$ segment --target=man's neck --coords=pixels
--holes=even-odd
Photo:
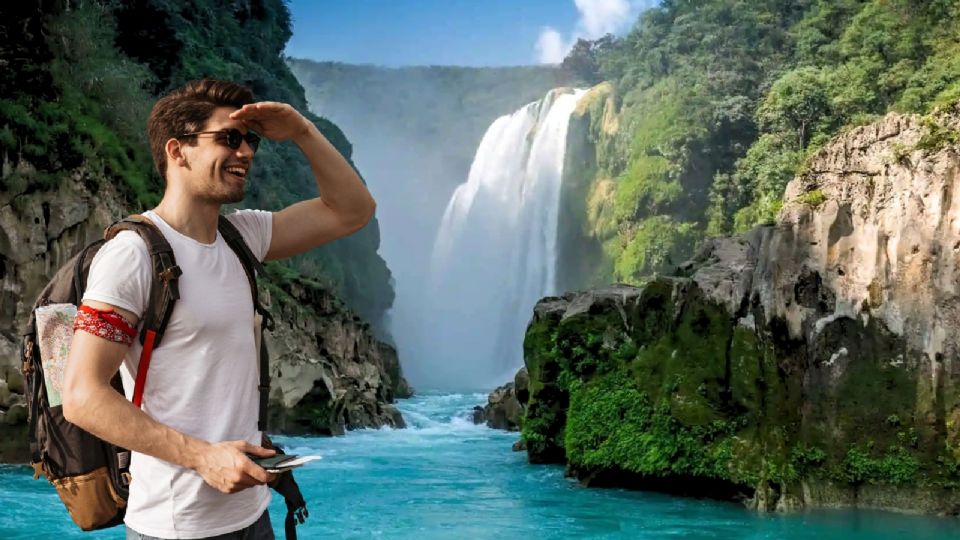
[[[157,207],[153,210],[161,219],[178,232],[201,243],[210,244],[216,241],[219,210],[219,205],[204,203],[167,193]]]

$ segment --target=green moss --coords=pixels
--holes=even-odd
[[[829,423],[841,429],[846,438],[840,444],[874,440],[883,447],[901,443],[897,433],[904,431],[903,426],[891,426],[888,420],[891,415],[911,414],[917,404],[917,374],[901,367],[891,365],[882,358],[870,358],[865,355],[848,365],[832,399],[833,404],[841,413],[822,427],[825,436],[829,436]],[[877,396],[884,396],[878,401]]]
[[[666,278],[650,282],[626,312],[628,328],[614,306],[569,319],[554,327],[542,321],[531,326],[527,335],[528,368],[531,374],[531,387],[538,387],[539,400],[532,399],[524,425],[524,437],[541,448],[563,448],[567,462],[577,470],[620,469],[640,474],[661,476],[676,475],[721,479],[751,485],[765,478],[780,482],[793,481],[798,476],[789,460],[791,436],[787,431],[765,428],[761,411],[776,411],[777,421],[790,422],[786,397],[789,393],[782,387],[774,358],[747,328],[736,327],[724,310]],[[550,388],[564,391],[570,399],[564,422],[559,422],[562,412],[546,406]],[[554,372],[548,377],[542,376],[545,365]],[[562,430],[562,443],[556,440],[557,429]]]
[[[529,375],[529,396],[524,416],[521,423],[521,437],[526,443],[529,457],[532,462],[563,462],[563,427],[566,421],[567,391],[561,384],[562,369],[558,361],[555,321],[541,320],[531,324],[526,333],[524,343],[524,356]]]
[[[618,313],[614,309],[602,314],[592,314],[586,313],[564,320],[559,326],[554,337],[555,349],[555,358],[562,370],[577,378],[583,378],[617,369],[623,360],[619,356],[621,351],[620,347],[627,342],[628,338],[622,328]]]
[[[102,174],[121,180],[120,185],[140,208],[145,209],[154,207],[160,202],[161,195],[157,179],[153,176],[149,157],[144,148],[120,140],[118,133],[96,119],[91,117],[80,117],[78,124],[78,136],[85,136],[88,161],[95,163],[99,163],[103,166]]]
[[[912,453],[902,446],[892,446],[882,455],[875,458],[869,447],[864,449],[857,445],[849,448],[842,462],[834,474],[834,478],[853,484],[869,483],[898,485],[912,482],[917,479],[919,470],[919,461]]]
[[[644,476],[710,478],[780,492],[797,492],[803,479],[824,479],[852,487],[864,484],[957,487],[960,483],[960,451],[916,418],[926,418],[935,396],[926,379],[888,359],[899,348],[897,338],[852,321],[835,323],[823,329],[824,336],[843,336],[844,347],[859,347],[836,373],[806,355],[812,352],[791,343],[772,343],[702,296],[697,287],[684,280],[662,278],[651,281],[638,296],[623,303],[597,301],[589,311],[561,322],[558,315],[531,324],[524,344],[532,394],[522,430],[533,461],[566,461],[573,471],[586,477],[598,472],[625,471]],[[830,384],[818,382],[829,374]]]
[[[892,158],[893,162],[904,165],[910,165],[910,155],[914,148],[908,145],[898,142],[892,144],[891,147]]]
[[[736,432],[741,425],[738,421],[717,420],[701,426],[686,426],[674,416],[669,402],[663,399],[655,405],[630,376],[623,372],[607,374],[575,387],[572,392],[565,437],[565,445],[569,462],[579,468],[601,468],[620,469],[644,475],[664,476],[675,475],[730,479],[731,441],[728,436]]]
[[[755,332],[739,324],[734,330],[730,348],[730,397],[734,406],[755,416],[758,427],[761,432],[758,436],[767,440],[771,440],[771,431],[782,427],[796,425],[799,421],[798,414],[802,401],[802,391],[798,380],[788,377],[781,372],[777,353],[771,345],[761,342]],[[782,450],[791,446],[796,438],[795,434],[777,434],[777,447]]]
[[[549,375],[555,377],[556,351],[554,345],[554,329],[550,322],[541,320],[531,323],[526,332],[523,345],[525,362],[530,378],[531,392],[535,392]]]
[[[816,189],[799,196],[796,200],[797,202],[808,205],[814,208],[818,207],[826,201],[827,199],[822,190]]]
[[[645,283],[651,276],[671,274],[679,264],[689,257],[701,236],[701,232],[695,223],[679,222],[667,215],[657,215],[639,221],[633,230],[622,235],[625,246],[615,255],[614,276],[617,281],[635,284]]]
[[[824,451],[817,447],[800,444],[792,449],[790,453],[787,470],[788,474],[784,476],[784,481],[788,484],[792,484],[805,477],[812,475],[818,474],[826,461],[827,455]]]
[[[933,117],[927,115],[922,122],[925,129],[925,132],[915,146],[916,149],[931,152],[936,152],[949,146],[957,145],[960,141],[960,132],[942,125],[936,121]]]
[[[725,408],[728,394],[726,355],[731,329],[730,318],[721,307],[690,298],[683,302],[683,308],[677,320],[670,320],[671,303],[661,304],[659,313],[651,311],[655,305],[651,302],[646,303],[646,322],[654,328],[641,328],[636,340],[639,348],[636,358],[630,365],[630,371],[655,403],[665,398],[670,401],[674,414],[682,421],[691,425],[702,425],[722,418],[721,410]],[[659,295],[666,292],[661,289],[654,299],[667,300]]]

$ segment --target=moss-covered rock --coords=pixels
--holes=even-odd
[[[960,323],[956,285],[960,278],[960,233],[955,226],[960,165],[953,142],[914,151],[908,160],[891,161],[888,156],[929,136],[929,119],[895,114],[873,124],[853,129],[823,147],[786,190],[785,204],[776,225],[760,227],[738,237],[713,239],[673,277],[652,278],[641,288],[618,286],[544,299],[536,308],[524,345],[531,389],[523,431],[531,461],[566,463],[569,473],[590,484],[622,485],[745,500],[756,509],[783,510],[807,506],[856,506],[953,515],[960,511],[960,336],[954,330]],[[940,131],[960,129],[959,104],[934,114]]]
[[[528,332],[528,353],[539,359],[552,355],[556,368],[553,380],[543,380],[543,370],[531,371],[531,387],[558,387],[565,393],[559,401],[549,402],[550,394],[531,392],[523,431],[533,462],[543,459],[532,454],[529,435],[548,441],[559,438],[542,429],[558,425],[564,416],[562,443],[569,472],[588,483],[604,485],[619,477],[634,486],[674,485],[686,492],[696,492],[694,479],[712,479],[716,488],[745,497],[751,495],[763,464],[750,464],[762,444],[763,425],[757,410],[771,392],[759,389],[756,381],[769,371],[762,348],[752,334],[736,326],[723,308],[705,300],[697,287],[689,280],[662,278],[643,288],[621,286],[565,297],[567,307],[559,317],[534,316],[541,321]],[[535,417],[536,411],[554,411],[549,423]],[[559,313],[557,300],[548,300],[546,305],[537,305],[537,314],[546,306]],[[775,377],[771,382],[783,396],[782,382]],[[559,410],[564,399],[568,401],[567,409]]]
[[[588,485],[654,489],[679,494],[739,500],[762,510],[856,504],[858,493],[866,489],[874,506],[920,511],[951,512],[960,500],[952,489],[958,478],[954,460],[944,458],[944,440],[933,438],[925,444],[913,416],[919,383],[909,370],[885,361],[903,342],[876,328],[849,328],[842,322],[824,328],[825,341],[842,344],[859,354],[840,353],[822,364],[809,361],[820,349],[774,335],[778,326],[757,330],[750,306],[733,315],[705,294],[693,279],[660,277],[643,288],[620,286],[544,299],[537,307],[524,344],[531,388],[522,431],[531,463],[565,463],[568,473]],[[910,499],[919,490],[942,495]]]
[[[569,397],[557,380],[562,372],[554,344],[554,332],[567,303],[560,298],[547,298],[540,301],[525,335],[523,347],[526,367],[529,375],[528,399],[522,424],[522,433],[531,463],[562,463],[564,459],[562,431],[566,421],[566,413]]]

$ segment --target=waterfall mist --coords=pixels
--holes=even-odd
[[[448,204],[433,247],[421,319],[394,322],[401,326],[417,324],[397,333],[399,344],[410,338],[409,349],[428,351],[428,361],[410,364],[409,375],[431,387],[489,388],[511,379],[522,364],[522,339],[534,305],[540,297],[556,293],[556,268],[558,208],[569,118],[582,91],[552,90],[545,97],[495,121],[483,136],[466,182],[457,188]]]
[[[517,293],[499,290],[499,284],[517,287],[507,275],[506,267],[536,266],[517,258],[526,249],[510,244],[508,230],[513,228],[520,239],[519,209],[504,205],[504,215],[511,214],[510,224],[494,231],[499,239],[485,246],[479,231],[497,224],[474,223],[483,212],[491,213],[494,207],[480,201],[488,198],[487,188],[479,189],[473,208],[447,224],[441,225],[457,190],[479,167],[476,157],[487,162],[484,183],[501,182],[500,189],[517,191],[512,197],[520,202],[521,191],[534,189],[531,179],[524,181],[521,163],[532,150],[533,139],[524,140],[519,123],[513,128],[517,138],[512,142],[502,141],[501,156],[512,163],[499,181],[493,179],[496,157],[478,155],[478,149],[500,116],[530,117],[528,135],[541,130],[557,93],[550,94],[550,104],[538,102],[550,89],[566,85],[563,73],[552,67],[488,68],[422,67],[397,69],[295,60],[288,63],[304,87],[312,111],[335,122],[352,143],[354,161],[376,199],[381,235],[380,252],[394,276],[395,300],[383,323],[397,348],[405,377],[417,390],[487,390],[508,380],[522,360],[519,342],[536,297],[526,306]],[[462,291],[473,287],[469,280],[458,280],[456,263],[443,270],[443,258],[433,254],[439,231],[448,224],[457,229],[476,229],[478,234],[443,240],[465,244],[448,252],[448,257],[461,258],[463,253],[478,252],[512,254],[492,276],[498,278],[485,285],[495,290],[496,299]],[[507,360],[472,354],[461,358],[448,340],[516,342]],[[486,321],[470,328],[456,327],[441,314],[457,309],[458,297],[466,314]],[[500,324],[516,326],[511,339],[500,334]],[[525,237],[524,243],[546,247],[546,243]],[[562,136],[558,140],[558,167],[562,162]],[[497,355],[492,347],[478,348]],[[465,204],[465,193],[455,198]],[[553,263],[541,270],[553,272]],[[510,157],[510,144],[516,152]]]

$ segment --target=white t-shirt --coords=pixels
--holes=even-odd
[[[213,244],[203,244],[174,230],[151,210],[144,214],[157,225],[173,249],[177,264],[183,273],[179,280],[180,295],[159,347],[152,352],[141,408],[154,419],[181,432],[209,442],[244,440],[259,445],[262,437],[258,429],[258,357],[255,345],[253,304],[248,281],[241,262],[219,233]],[[258,486],[233,494],[224,494],[205,483],[197,472],[141,453],[132,453],[130,469],[132,477],[125,523],[135,531],[152,537],[192,539],[220,535],[246,527],[256,521],[266,509],[271,497],[267,486]],[[101,248],[92,262],[83,299],[108,303],[133,312],[142,319],[153,277],[151,261],[146,245],[136,232],[123,231]],[[257,258],[263,260],[269,248],[272,232],[272,213],[242,209],[228,216]],[[136,338],[126,355],[120,370],[127,398],[131,400],[142,347]]]

